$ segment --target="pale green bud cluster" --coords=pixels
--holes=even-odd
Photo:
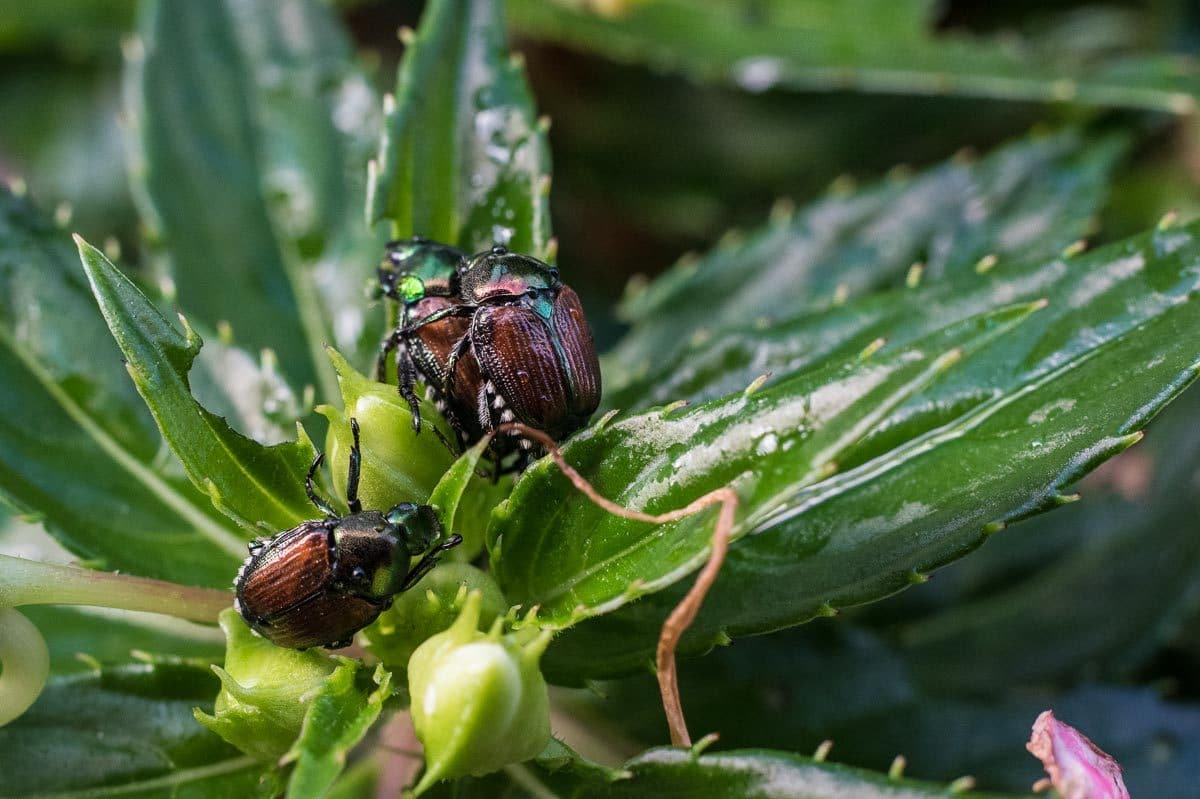
[[[497,619],[486,634],[478,630],[484,594],[477,590],[468,595],[461,612],[451,628],[427,640],[412,654],[408,671],[412,718],[417,737],[425,747],[426,771],[413,792],[419,794],[440,780],[493,772],[509,764],[531,759],[540,753],[550,741],[549,703],[546,684],[538,664],[551,633],[528,630],[503,635],[503,619]]]

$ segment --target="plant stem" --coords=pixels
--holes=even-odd
[[[219,612],[232,604],[230,592],[181,585],[162,581],[91,570],[79,567],[44,563],[0,554],[0,609],[29,604],[52,604],[89,605],[164,614],[202,623],[216,623]]]
[[[51,564],[0,554],[0,718],[1,727],[25,712],[41,693],[49,673],[49,656],[46,642],[36,627],[14,607],[28,604],[60,604],[87,605],[170,615],[197,622],[216,623],[218,614],[232,603],[229,592],[187,586],[156,580],[91,570],[74,566]]]

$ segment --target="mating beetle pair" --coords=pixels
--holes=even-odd
[[[312,479],[324,456],[316,457],[305,480],[306,493],[325,518],[305,522],[270,539],[251,542],[250,553],[235,580],[236,608],[253,630],[280,646],[301,649],[324,645],[333,649],[348,645],[356,632],[371,623],[392,604],[393,596],[415,585],[438,561],[441,553],[462,541],[457,534],[442,542],[443,529],[432,506],[401,503],[387,511],[363,510],[358,495],[361,455],[357,421],[351,418],[353,438],[347,486],[348,516],[339,516],[313,489]]]
[[[558,270],[530,256],[513,253],[500,245],[469,258],[461,250],[419,238],[388,243],[387,256],[378,274],[382,293],[400,304],[399,324],[382,343],[377,372],[382,380],[387,357],[394,350],[400,393],[412,407],[414,428],[420,430],[419,407],[413,384],[420,378],[465,447],[507,422],[520,421],[559,440],[585,425],[600,402],[600,369],[594,343],[577,294],[559,279]],[[502,459],[516,444],[523,451],[514,468],[521,469],[536,446],[526,438],[503,438],[493,443],[493,452]]]

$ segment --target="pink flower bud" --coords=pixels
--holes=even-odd
[[[1040,713],[1033,726],[1031,738],[1025,748],[1041,761],[1049,777],[1036,783],[1033,790],[1040,790],[1051,786],[1065,799],[1131,799],[1123,781],[1120,767],[1115,760],[1074,728],[1056,719],[1051,710]]]

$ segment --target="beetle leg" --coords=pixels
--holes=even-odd
[[[504,395],[497,391],[492,381],[487,380],[480,397],[480,406],[481,420],[485,420],[483,426],[490,432],[501,426],[516,421],[514,413]],[[505,431],[504,435],[518,438],[518,445],[523,452],[530,452],[534,444],[525,437],[514,431]]]
[[[401,342],[397,349],[396,364],[399,394],[409,405],[412,416],[412,421],[414,432],[419,433],[421,428],[420,403],[414,388],[416,377],[416,368],[411,355],[408,351],[406,344]]]
[[[468,304],[459,304],[444,308],[420,319],[414,323],[406,325],[397,329],[396,333],[405,336],[409,335],[419,328],[452,316],[469,316],[475,313],[477,306]]]
[[[358,424],[356,419],[352,417],[350,423],[353,436],[353,443],[350,453],[347,484],[347,502],[350,513],[355,514],[362,512],[362,505],[358,495],[361,467],[360,433]]]
[[[469,330],[456,343],[448,358],[445,374],[443,376],[441,390],[446,396],[450,396],[451,385],[460,359],[472,342]]]
[[[319,453],[313,462],[308,471],[305,481],[305,485],[306,495],[312,503],[328,517],[334,517],[337,515],[333,510],[327,501],[318,496],[315,492],[313,485],[313,478],[317,470],[324,459],[324,453]]]
[[[463,540],[460,535],[454,534],[446,541],[425,554],[418,563],[405,578],[400,588],[401,593],[412,587],[439,562],[441,553],[459,545]]]
[[[397,347],[399,340],[394,332],[385,337],[381,343],[376,361],[376,380],[379,382],[386,382],[386,369],[388,356]]]
[[[461,450],[453,445],[445,436],[438,427],[434,426],[432,429],[436,436],[446,449],[454,456],[461,454]],[[444,412],[448,422],[451,423],[452,428],[455,428],[456,438],[462,440],[452,420],[451,415]]]

